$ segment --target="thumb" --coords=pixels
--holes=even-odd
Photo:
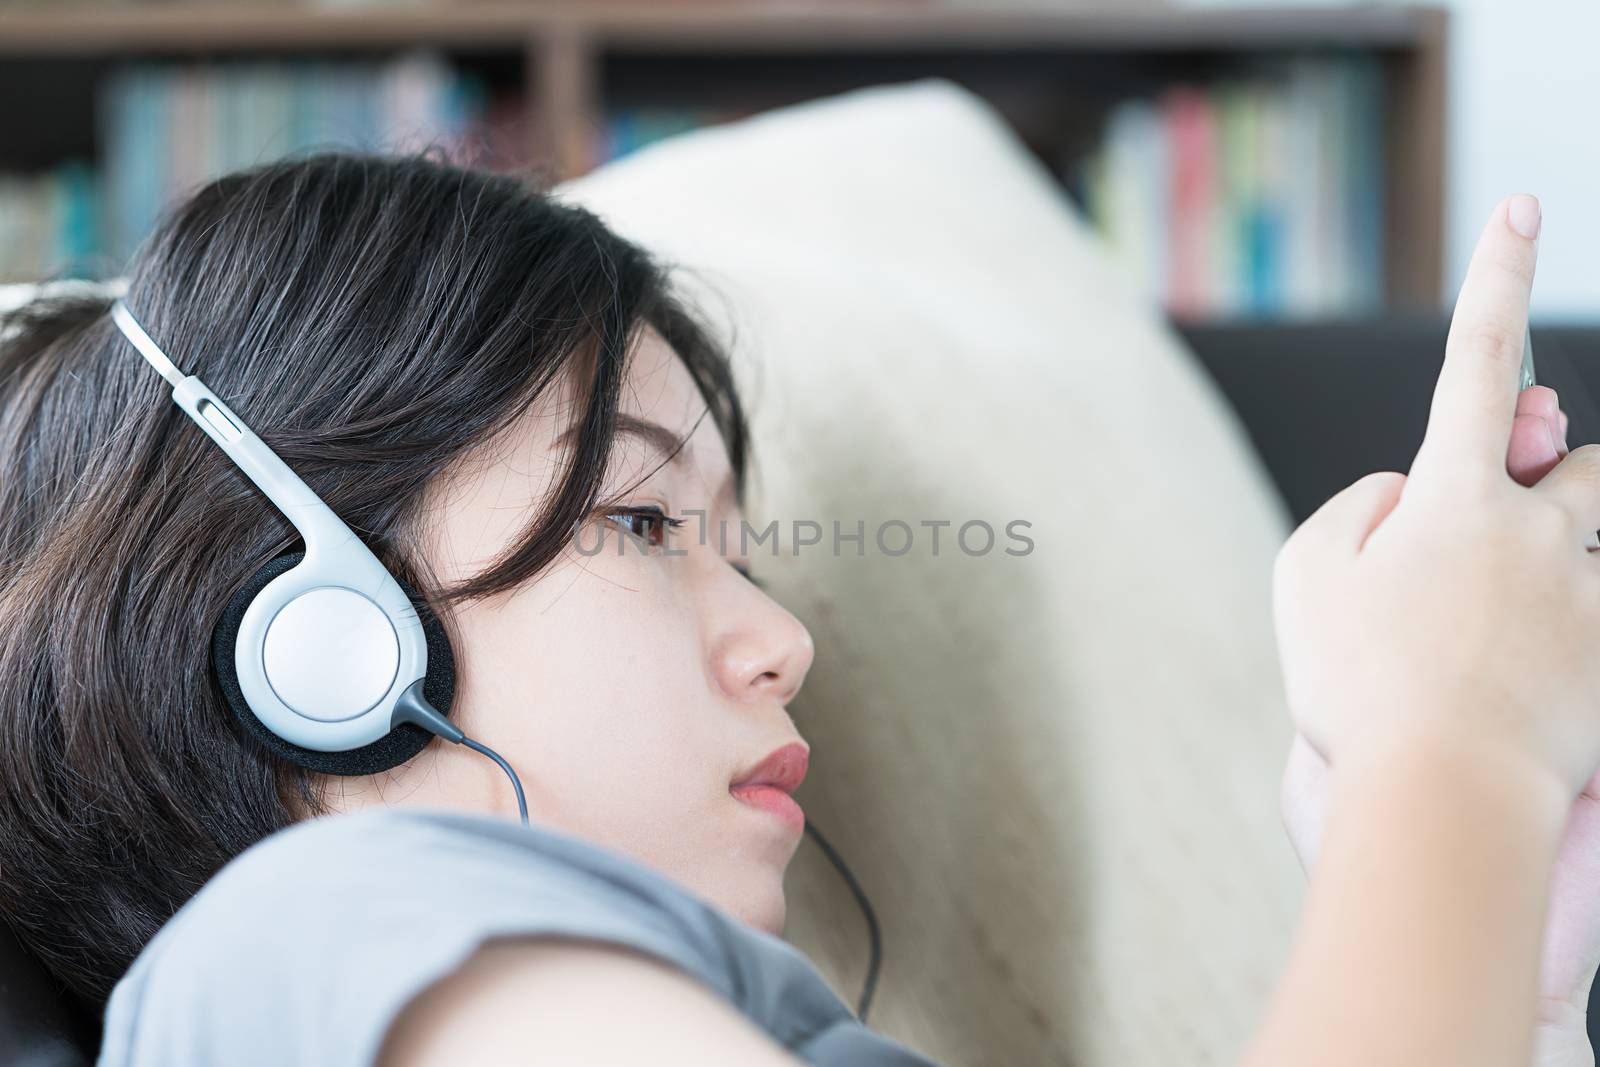
[[[1273,569],[1274,615],[1280,625],[1295,613],[1292,608],[1315,587],[1320,587],[1329,579],[1329,562],[1354,559],[1361,551],[1368,537],[1397,506],[1407,477],[1397,472],[1376,472],[1363,477],[1331,498],[1292,532],[1279,551]]]
[[[1350,555],[1359,553],[1370,535],[1393,510],[1399,501],[1406,482],[1406,475],[1386,470],[1366,475],[1332,497],[1307,519],[1298,533],[1304,534],[1307,540],[1327,550]]]

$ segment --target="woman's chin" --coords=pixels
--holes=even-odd
[[[748,924],[778,937],[782,937],[786,923],[786,899],[780,884],[776,892],[771,895],[771,899],[761,901],[750,917],[745,919]]]
[[[718,897],[713,900],[720,908],[748,925],[780,937],[785,927],[787,909],[781,870],[774,875],[763,872],[753,877],[743,890],[730,895],[728,886],[724,886]]]

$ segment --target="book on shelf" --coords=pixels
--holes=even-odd
[[[1133,283],[1178,317],[1309,316],[1375,312],[1384,302],[1384,122],[1381,68],[1370,56],[1301,57],[1242,77],[1201,85],[1172,85],[1152,98],[1127,99],[1110,110],[1100,147],[1084,162],[1078,176],[1086,212]]]
[[[593,141],[590,151],[590,165],[594,166],[619,158],[654,142],[703,127],[729,122],[751,114],[751,110],[727,107],[647,106],[620,106],[609,109]]]
[[[110,70],[97,89],[97,168],[79,159],[44,173],[0,178],[0,282],[114,272],[155,224],[163,207],[214,177],[288,155],[324,149],[432,150],[456,163],[501,167],[522,165],[528,156],[522,100],[493,99],[486,86],[430,51],[419,51],[376,62],[262,61],[127,64]]]
[[[1135,284],[1176,314],[1187,317],[1342,314],[1378,309],[1384,301],[1383,82],[1376,58],[1331,53],[1259,63],[1234,76],[1203,84],[1174,84],[1151,96],[1126,99],[1109,110],[1095,150],[1073,175],[1088,213]],[[529,115],[522,94],[499,95],[434,52],[421,51],[379,61],[133,63],[112,69],[97,89],[97,167],[78,159],[37,174],[0,176],[0,282],[116,272],[172,201],[217,175],[290,154],[335,147],[386,150],[432,149],[453,162],[518,170],[530,163]],[[747,108],[652,105],[612,107],[592,129],[591,159],[597,165],[674,134],[743,117]]]
[[[90,270],[99,239],[99,198],[94,174],[87,164],[72,160],[39,175],[0,175],[0,281],[29,281],[39,279],[38,264],[62,264],[67,273]]]

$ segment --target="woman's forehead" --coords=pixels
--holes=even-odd
[[[664,428],[675,440],[684,442],[684,458],[703,471],[720,477],[729,467],[729,458],[718,424],[708,413],[706,401],[685,364],[672,347],[653,329],[642,330],[630,363],[619,405],[619,413]],[[619,450],[636,444],[620,437],[617,443]]]
[[[681,358],[653,328],[642,330],[628,365],[619,406],[621,412],[658,424],[682,440],[694,433],[706,404]]]
[[[690,440],[698,445],[707,426],[718,443],[721,435],[711,418],[702,418],[707,406],[687,368],[669,344],[653,329],[644,329],[636,337],[619,392],[618,411],[624,423],[643,421],[662,427],[676,441]],[[512,434],[519,440],[513,451],[520,454],[557,453],[576,444],[582,428],[588,382],[566,374],[525,414]],[[617,451],[631,447],[627,434],[616,440]]]
[[[687,481],[686,488],[705,491],[710,508],[738,508],[738,501],[730,490],[733,469],[722,433],[690,371],[676,351],[651,327],[636,334],[619,394],[615,436],[607,462],[606,493],[625,492],[658,472]],[[538,406],[512,455],[520,455],[527,470],[541,469],[542,494],[554,491],[555,479],[581,438],[583,405],[578,384],[569,380],[561,386],[560,395],[548,397]]]

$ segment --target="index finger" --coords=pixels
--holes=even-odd
[[[1453,313],[1444,362],[1432,400],[1426,434],[1413,466],[1412,478],[1429,477],[1431,469],[1456,466],[1488,473],[1503,471],[1517,395],[1541,217],[1537,199],[1521,193],[1498,203],[1476,246]]]

